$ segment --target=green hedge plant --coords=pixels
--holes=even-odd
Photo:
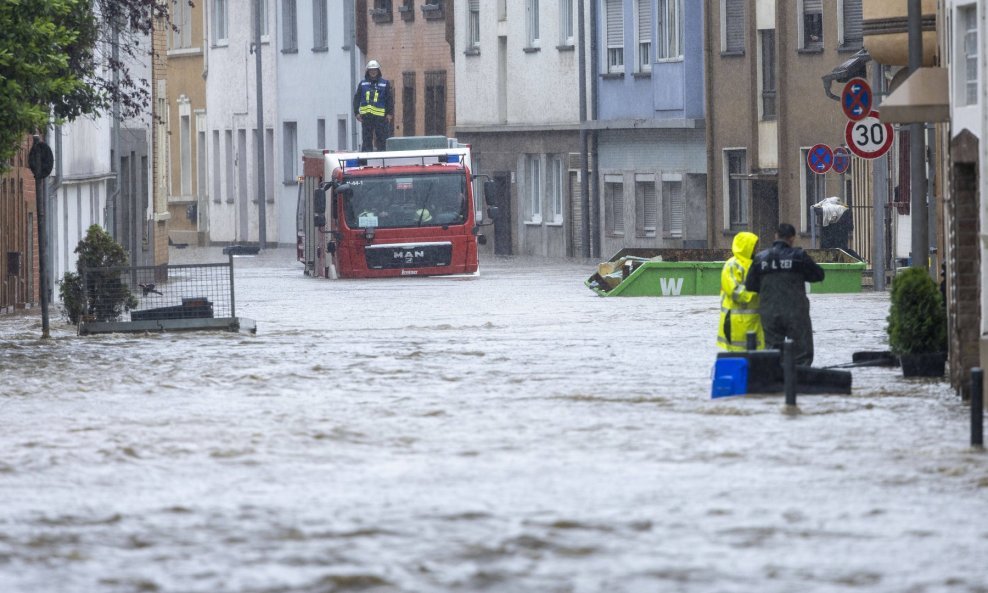
[[[77,272],[66,272],[60,282],[59,292],[66,313],[71,323],[78,324],[80,320],[115,321],[123,312],[137,307],[139,303],[121,277],[128,260],[126,250],[98,225],[92,225],[87,230],[86,237],[80,241],[75,250],[78,255]],[[84,284],[83,270],[89,268]]]
[[[947,351],[947,326],[946,313],[941,294],[936,284],[926,271],[918,268],[909,268],[896,275],[892,284],[890,311],[887,320],[889,345],[893,353],[900,356],[904,354],[941,353]]]

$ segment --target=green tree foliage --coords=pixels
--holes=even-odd
[[[65,121],[105,111],[115,102],[119,102],[122,116],[127,117],[146,111],[149,105],[150,89],[146,80],[133,80],[128,64],[147,56],[147,44],[140,43],[167,14],[171,0],[0,0],[0,97],[0,171],[16,152],[25,134],[37,133],[47,127],[50,118]],[[112,47],[118,47],[117,58],[113,57]]]
[[[99,321],[109,321],[117,319],[123,312],[138,306],[138,302],[121,278],[128,259],[124,248],[97,224],[88,228],[86,236],[76,247],[75,252],[78,256],[77,273],[67,272],[60,283],[59,292],[70,321],[76,325],[84,316]]]
[[[894,279],[891,291],[891,302],[887,328],[890,348],[895,355],[945,352],[947,348],[946,313],[940,291],[934,281],[926,271],[916,268],[909,268],[898,274]]]

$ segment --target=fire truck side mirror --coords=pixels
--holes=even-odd
[[[497,182],[492,180],[484,181],[483,187],[485,202],[489,204],[497,204],[500,200],[497,189]]]
[[[326,190],[319,188],[314,190],[313,199],[313,209],[315,213],[324,215],[326,211]]]

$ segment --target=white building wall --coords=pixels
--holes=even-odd
[[[213,131],[219,131],[220,193],[211,192],[210,217],[210,241],[224,243],[258,241],[257,171],[257,160],[254,133],[256,125],[256,75],[255,57],[251,52],[253,33],[251,13],[252,2],[241,0],[225,0],[227,40],[217,39],[217,0],[207,0],[206,86],[207,116],[207,142],[210,160],[216,157]],[[265,128],[274,129],[277,121],[275,44],[277,39],[275,0],[262,0],[268,15],[268,35],[262,37],[262,78]],[[269,195],[265,208],[267,236],[272,239],[278,224],[278,212],[271,200],[275,197]],[[214,187],[214,167],[210,166],[207,176],[207,183],[210,190]],[[232,150],[228,150],[225,140],[227,130],[233,133]],[[240,141],[241,130],[246,134],[245,150]],[[275,146],[278,144],[278,133],[275,128]],[[233,163],[232,168],[228,170],[227,163]],[[232,170],[231,180],[226,174]]]
[[[298,0],[296,4],[297,14],[297,52],[284,52],[283,28],[284,24],[283,3],[279,1],[277,27],[273,32],[277,37],[277,67],[276,86],[278,118],[275,127],[274,163],[277,227],[269,223],[268,238],[282,244],[294,245],[296,241],[296,209],[299,186],[284,166],[286,155],[285,123],[290,122],[296,125],[297,136],[293,159],[297,175],[301,175],[301,157],[303,149],[320,149],[343,150],[351,148],[355,121],[351,114],[351,99],[356,83],[356,72],[363,73],[363,60],[352,41],[352,10],[345,10],[345,5],[353,0],[328,0],[328,41],[326,50],[314,49],[315,38],[312,0]],[[319,143],[319,120],[324,122],[324,143]],[[351,62],[350,47],[357,53]]]
[[[498,2],[480,2],[480,55],[468,56],[463,54],[468,37],[469,0],[454,0],[456,48],[456,126],[470,126],[486,124],[538,124],[571,123],[579,121],[579,96],[576,92],[578,76],[578,52],[574,50],[560,50],[561,1],[557,0],[539,0],[539,43],[531,46],[528,41],[528,8],[530,0],[506,0],[506,19],[500,20]],[[501,121],[498,102],[500,97],[506,98],[506,121]],[[574,37],[577,33],[578,20],[574,11]],[[500,40],[506,40],[506,51],[502,52]],[[589,24],[589,0],[585,4]],[[578,2],[573,0],[573,11],[577,10]]]

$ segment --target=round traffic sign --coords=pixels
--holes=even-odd
[[[841,97],[841,104],[843,112],[850,120],[855,121],[861,120],[868,116],[873,105],[873,95],[870,87],[864,79],[858,78],[853,78],[845,84]]]
[[[848,121],[845,130],[845,138],[847,146],[855,155],[867,159],[873,159],[884,155],[891,147],[894,141],[894,131],[891,124],[880,122],[878,111],[871,111],[869,116],[859,121]]]
[[[832,171],[839,174],[845,173],[849,168],[851,160],[851,153],[846,147],[838,147],[833,150],[833,160]]]
[[[824,144],[817,144],[808,151],[807,158],[807,166],[815,173],[820,174],[824,174],[830,170],[833,164],[834,155],[830,147]]]

